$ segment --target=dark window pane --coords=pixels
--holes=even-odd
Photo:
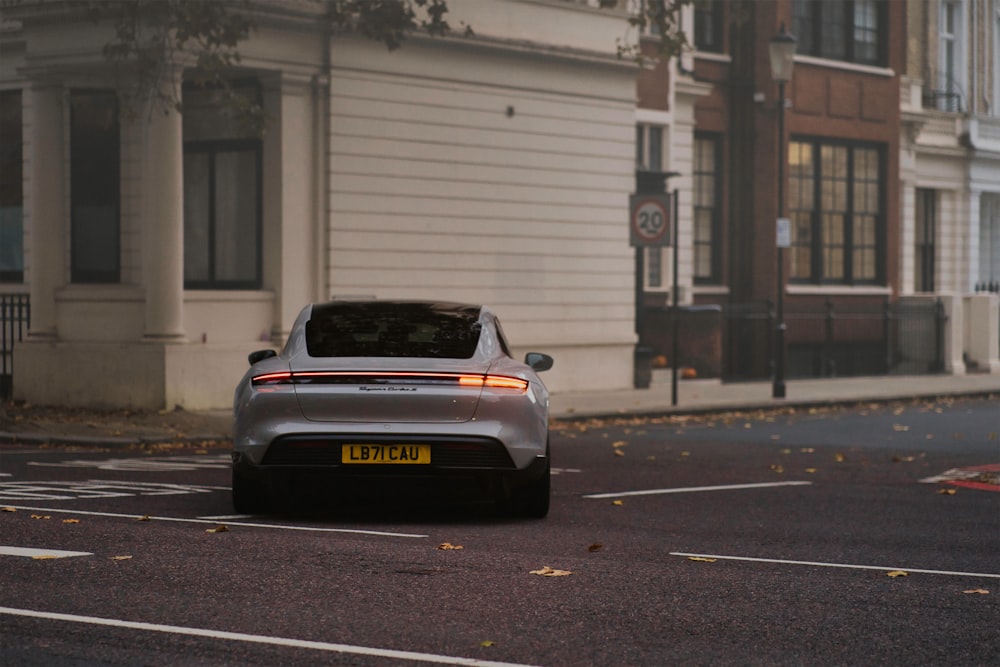
[[[71,185],[71,270],[73,283],[112,283],[120,280],[119,197],[119,126],[117,96],[111,92],[90,92],[74,91],[71,95],[70,169]]]
[[[184,278],[186,283],[208,282],[211,277],[210,254],[210,231],[211,227],[210,206],[211,198],[210,175],[211,156],[207,153],[187,153],[184,157]]]
[[[23,244],[23,152],[22,129],[22,107],[20,91],[0,92],[0,282],[22,282],[24,267]]]

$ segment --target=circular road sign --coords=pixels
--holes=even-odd
[[[650,196],[637,198],[633,205],[631,219],[632,235],[636,245],[669,245],[670,227],[669,204],[669,198],[665,196]]]

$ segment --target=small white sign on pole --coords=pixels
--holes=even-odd
[[[779,248],[787,248],[791,246],[791,222],[789,218],[778,218],[776,228],[776,246]]]

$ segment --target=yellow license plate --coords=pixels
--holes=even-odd
[[[393,445],[371,444],[347,444],[342,446],[342,463],[347,464],[429,464],[431,460],[431,445]]]

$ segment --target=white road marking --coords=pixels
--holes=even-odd
[[[689,487],[664,489],[656,489],[610,493],[589,494],[582,497],[594,499],[619,498],[623,497],[667,494],[711,491],[734,490],[778,487],[812,485],[810,481],[786,481],[784,482],[760,483],[714,486]]]
[[[10,546],[0,546],[0,556],[16,556],[33,558],[37,556],[45,556],[59,558],[94,555],[90,552],[84,552],[44,549],[14,547]]]
[[[331,528],[244,522],[227,522],[226,526],[237,526],[311,532],[321,532],[340,533],[409,538],[428,538],[427,534],[414,534],[356,529]],[[139,515],[133,514],[112,513],[43,507],[30,507],[9,505],[15,509],[27,511],[37,511],[87,516],[95,516],[117,518],[139,519]],[[192,519],[173,517],[148,516],[148,520],[155,521],[204,524],[217,524],[219,521],[203,519]]]
[[[223,520],[246,519],[251,518],[255,515],[245,514],[234,514],[232,515],[226,515],[204,516],[197,517],[198,519],[218,521]]]
[[[71,482],[49,481],[34,482],[24,481],[0,482],[0,501],[67,500],[82,499],[125,497],[140,495],[144,496],[177,495],[203,493],[231,489],[227,486],[216,486],[120,481],[88,480],[84,482]]]
[[[906,568],[908,567],[893,567],[806,561],[774,559],[759,558],[678,552],[671,552],[670,555],[685,557],[708,558],[720,560],[729,560],[778,564],[799,565],[847,569],[854,569],[884,571],[903,571],[911,573],[972,577],[1000,578],[1000,574],[980,573]]]
[[[49,467],[95,468],[103,470],[117,470],[137,472],[157,472],[190,471],[201,469],[228,469],[231,465],[231,458],[229,454],[190,456],[127,458],[113,458],[105,460],[71,460],[59,462],[28,462],[27,465]]]
[[[286,638],[265,636],[188,627],[156,624],[86,616],[0,607],[0,614],[59,621],[164,633],[221,640],[226,640],[293,648],[309,649],[326,652],[369,656],[388,659],[473,667],[530,667],[520,664],[406,651]]]

